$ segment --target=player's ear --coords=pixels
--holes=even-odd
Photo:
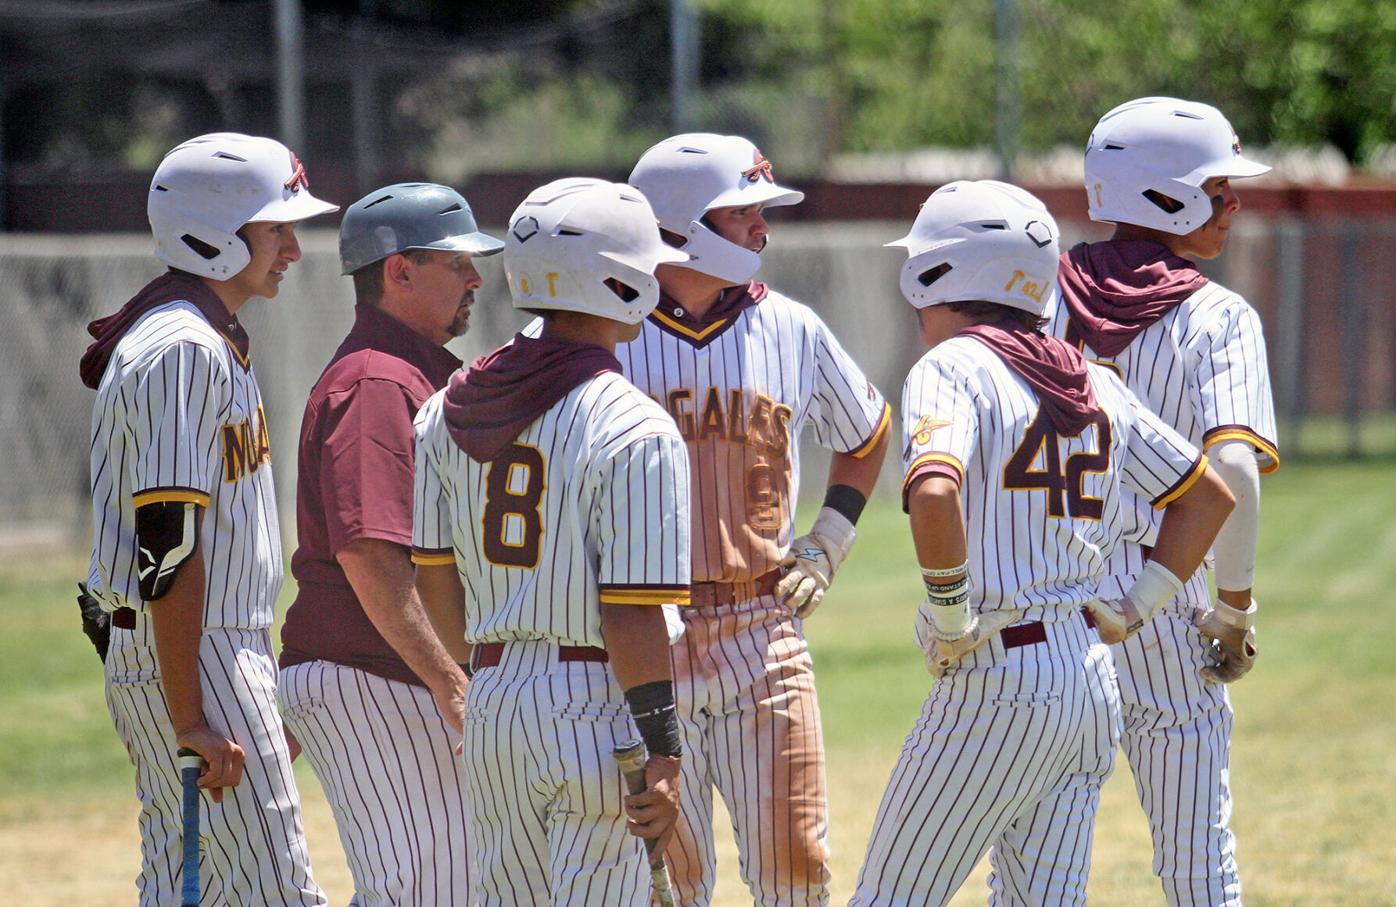
[[[393,286],[402,289],[409,289],[412,284],[412,267],[413,263],[409,257],[400,253],[396,253],[387,257],[382,263],[384,287]]]

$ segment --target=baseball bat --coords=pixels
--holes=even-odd
[[[183,853],[181,907],[198,907],[200,899],[199,861],[200,857],[200,797],[197,781],[202,772],[203,760],[198,752],[182,746],[178,751],[178,763],[182,786]]]
[[[639,794],[647,789],[645,777],[646,748],[641,740],[615,746],[613,754],[621,770],[630,794]],[[645,839],[644,843],[650,864],[652,885],[660,907],[676,907],[666,862],[662,852],[657,852],[655,839]]]

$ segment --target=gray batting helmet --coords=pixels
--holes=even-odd
[[[475,256],[493,255],[503,250],[504,242],[480,231],[468,203],[459,193],[447,186],[428,183],[400,183],[377,189],[353,204],[345,212],[340,226],[339,247],[343,274],[349,274],[391,255],[411,249],[427,249],[462,252]]]

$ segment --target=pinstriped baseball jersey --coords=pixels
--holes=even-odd
[[[958,336],[927,352],[907,376],[903,398],[905,486],[930,471],[949,475],[961,484],[973,585],[971,604],[976,611],[1025,608],[1024,620],[1055,620],[1093,598],[1108,555],[1120,542],[1131,504],[1119,494],[1122,486],[1159,509],[1178,497],[1201,475],[1206,459],[1188,442],[1140,404],[1117,377],[1102,366],[1087,366],[1102,413],[1077,438],[1057,436],[1031,389],[989,348],[974,338]],[[1038,552],[1053,552],[1052,562],[1044,565]]]
[[[193,502],[205,508],[201,536],[207,581],[203,626],[256,629],[270,626],[283,572],[267,422],[252,365],[188,302],[175,302],[150,311],[121,339],[99,385],[92,426],[91,472],[94,513],[94,542],[88,582],[91,590],[109,608],[145,608],[139,593],[139,570],[152,568],[140,562],[135,537],[135,508],[162,501]]]
[[[1239,295],[1211,281],[1144,330],[1119,355],[1094,359],[1117,373],[1146,406],[1198,448],[1225,440],[1238,439],[1254,445],[1260,472],[1265,475],[1279,468],[1277,433],[1265,344],[1258,315]],[[1073,327],[1067,305],[1059,296],[1045,332],[1074,344],[1089,358],[1095,356]],[[1136,520],[1125,535],[1125,541],[1149,546],[1156,538],[1161,515],[1136,499]],[[1136,552],[1125,546],[1112,551],[1108,572],[1111,577],[1131,577],[1143,566]],[[1129,580],[1121,578],[1106,594],[1121,595]],[[1189,585],[1205,587],[1205,579]]]
[[[482,463],[469,458],[451,436],[443,415],[443,392],[430,397],[416,418],[417,444],[413,558],[418,564],[457,564],[467,599],[466,636],[471,643],[547,638],[568,645],[602,647],[599,604],[687,604],[689,567],[687,454],[671,418],[617,373],[604,373],[577,386],[532,424],[494,462]]]
[[[1208,659],[1207,644],[1192,624],[1197,611],[1211,602],[1205,566],[1187,580],[1183,592],[1135,636],[1111,649],[1118,673],[1124,714],[1123,746],[1133,771],[1138,797],[1149,819],[1154,848],[1153,870],[1170,905],[1232,905],[1241,903],[1241,884],[1230,827],[1229,746],[1233,715],[1225,685],[1204,682],[1198,673]],[[1141,401],[1199,447],[1234,438],[1253,445],[1260,473],[1272,473],[1280,464],[1265,344],[1257,314],[1238,294],[1210,281],[1139,333],[1118,355],[1097,360],[1119,372]],[[1122,594],[1145,564],[1145,549],[1157,536],[1158,518],[1136,503],[1136,524],[1110,556],[1101,595],[1113,597]],[[1096,354],[1082,342],[1066,301],[1060,298],[1049,313],[1048,332],[1078,345],[1088,357]]]
[[[807,424],[821,445],[844,454],[868,451],[891,420],[884,400],[813,310],[773,291],[766,291],[760,302],[696,331],[672,313],[673,301],[663,298],[635,341],[617,346],[616,355],[630,381],[666,407],[687,443],[695,475],[703,478],[693,484],[693,581],[744,582],[775,569],[793,539],[793,521],[800,470],[798,436]]]

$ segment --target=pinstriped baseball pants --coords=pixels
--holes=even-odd
[[[533,640],[506,643],[499,666],[477,670],[467,692],[463,756],[470,804],[471,830],[482,872],[480,903],[486,907],[521,907],[528,904],[566,907],[643,907],[650,902],[650,874],[640,839],[627,833],[623,810],[624,782],[612,752],[617,744],[639,738],[626,704],[607,663],[559,661],[554,643]]]
[[[991,850],[991,905],[1085,905],[1094,820],[1101,786],[1112,771],[1120,721],[1118,690],[1108,651],[1073,611],[1046,625],[1047,641],[1006,650],[997,636],[934,684],[918,721],[907,738],[882,800],[851,905],[943,905],[953,896],[985,851]]]
[[[245,751],[244,772],[239,786],[225,789],[223,803],[215,804],[206,792],[201,798],[203,855],[200,863],[201,903],[209,907],[271,905],[310,907],[328,903],[311,876],[298,796],[275,698],[276,668],[268,630],[204,628],[199,657],[204,712],[209,725],[238,743]],[[135,632],[113,628],[106,666],[106,696],[113,722],[135,766],[143,865],[136,882],[142,907],[179,905],[182,861],[181,782],[177,771],[175,738],[162,688],[147,620]]]
[[[715,869],[712,790],[716,786],[733,820],[742,877],[760,907],[827,904],[828,899],[827,788],[822,733],[811,658],[797,619],[771,595],[736,604],[681,608],[687,632],[673,647],[677,702],[684,744],[681,814],[677,834],[667,851],[676,892],[684,905],[707,905],[713,896]]]
[[[1229,749],[1234,716],[1225,685],[1205,682],[1198,673],[1205,663],[1206,643],[1191,622],[1198,608],[1209,600],[1205,575],[1199,572],[1188,584],[1183,594],[1125,643],[1111,647],[1119,677],[1124,719],[1122,746],[1133,771],[1137,795],[1149,820],[1154,849],[1153,871],[1159,878],[1168,903],[1177,907],[1238,907],[1242,902],[1235,838],[1229,826],[1232,804],[1229,777]]]
[[[286,723],[296,735],[330,802],[356,889],[349,907],[474,907],[478,874],[467,828],[467,808],[463,766],[454,753],[456,737],[442,718],[429,689],[330,662],[314,661],[283,668],[278,696]]]

